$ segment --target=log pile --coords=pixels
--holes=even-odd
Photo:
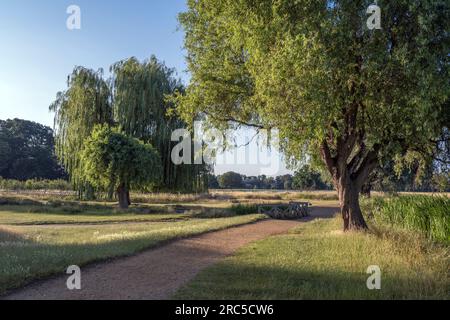
[[[262,205],[258,206],[258,214],[265,214],[274,219],[287,220],[291,220],[304,218],[309,216],[310,208],[310,203],[304,202],[290,202],[289,205],[278,204],[274,205]]]

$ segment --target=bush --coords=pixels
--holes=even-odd
[[[256,205],[252,205],[236,204],[238,205],[233,205],[230,210],[236,215],[245,215],[254,214],[258,213],[258,206]]]
[[[400,196],[402,197],[384,198],[376,198],[363,201],[363,207],[375,221],[399,226],[406,229],[420,232],[432,240],[449,243],[450,241],[450,199],[446,197],[422,196]]]

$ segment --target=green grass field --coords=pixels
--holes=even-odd
[[[429,232],[422,232],[419,224],[413,223],[418,216],[443,218],[438,225],[445,229],[429,228],[425,230],[448,230],[448,215],[445,208],[448,200],[413,197],[385,198],[376,194],[373,200],[364,201],[363,210],[373,214],[370,233],[342,233],[341,219],[320,220],[305,224],[289,234],[270,238],[250,245],[234,256],[200,273],[197,278],[179,291],[174,298],[191,299],[431,299],[450,299],[450,250],[447,242],[433,243]],[[93,202],[80,202],[57,195],[30,192],[26,194],[3,193],[0,202],[0,295],[11,289],[20,287],[31,281],[62,272],[70,265],[83,265],[129,255],[160,245],[168,241],[258,221],[266,216],[252,214],[256,204],[285,203],[292,201],[307,201],[318,207],[334,207],[338,205],[332,192],[305,193],[273,192],[214,191],[207,195],[173,195],[169,194],[133,195],[140,201],[126,211],[118,210],[114,203],[101,201]],[[366,286],[368,265],[380,265],[382,273],[382,291],[369,291]],[[175,208],[180,205],[186,209],[185,213],[177,213]],[[436,204],[433,212],[427,210],[431,201]]]
[[[60,215],[42,215],[47,219],[59,218],[61,222],[68,222],[70,224],[29,226],[5,225],[5,216],[12,215],[8,218],[11,223],[23,222],[27,219],[34,221],[41,219],[41,213],[34,214],[26,213],[20,218],[15,217],[21,213],[1,212],[2,225],[0,229],[0,295],[8,289],[20,287],[32,280],[48,276],[63,271],[70,265],[82,265],[115,257],[131,255],[148,248],[154,247],[171,240],[258,221],[266,217],[259,215],[252,215],[210,219],[200,219],[192,218],[162,222],[149,222],[127,223],[122,220],[124,216],[108,217],[108,220],[117,219],[115,224],[85,225],[72,225],[71,222],[87,222],[86,218],[94,218],[98,220],[98,216],[72,215],[68,216]],[[160,215],[149,215],[140,218],[151,220],[161,219]]]
[[[303,225],[287,235],[273,237],[253,244],[241,250],[234,256],[202,272],[190,283],[176,294],[174,298],[181,299],[299,299],[450,299],[450,252],[448,247],[435,245],[415,234],[389,228],[373,228],[374,232],[368,234],[360,233],[345,234],[341,232],[342,224],[339,218],[324,220],[319,220]],[[366,272],[369,265],[378,265],[382,272],[382,290],[371,291],[367,289],[366,282],[369,276]]]
[[[147,214],[116,212],[106,209],[102,211],[88,211],[81,213],[71,213],[55,210],[47,210],[50,212],[34,212],[35,208],[30,211],[27,207],[11,206],[0,207],[0,225],[43,225],[66,224],[93,224],[116,223],[148,222],[167,221],[175,221],[189,218],[189,215],[183,214],[171,214],[167,213],[153,214]]]

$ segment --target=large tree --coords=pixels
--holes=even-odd
[[[129,193],[131,187],[145,189],[158,184],[161,174],[161,167],[159,155],[153,147],[138,140],[127,136],[105,125],[99,125],[94,127],[92,134],[85,141],[83,150],[81,154],[82,171],[83,177],[95,187],[104,189],[112,187],[116,190],[119,201],[119,207],[126,210],[131,203]]]
[[[57,154],[66,167],[75,186],[80,192],[80,196],[87,197],[91,196],[93,189],[83,174],[83,164],[80,155],[84,148],[84,140],[90,136],[95,125],[104,124],[118,127],[122,133],[153,145],[161,158],[162,168],[161,180],[157,188],[171,191],[192,192],[199,192],[207,189],[207,174],[210,168],[205,165],[175,165],[171,159],[171,147],[176,144],[170,141],[173,130],[187,127],[186,123],[175,116],[168,116],[168,110],[171,105],[164,97],[177,91],[182,92],[183,88],[179,81],[174,77],[174,71],[168,68],[154,57],[141,62],[134,58],[121,61],[111,66],[111,77],[105,78],[102,70],[96,71],[77,66],[69,77],[67,90],[59,93],[55,102],[51,105],[50,110],[55,112],[55,121],[57,148]],[[113,190],[109,189],[110,197]]]
[[[70,176],[71,181],[78,192],[80,197],[85,198],[93,198],[93,188],[84,178],[81,157],[81,153],[84,148],[84,141],[90,136],[95,125],[102,124],[112,124],[111,90],[108,84],[103,78],[103,70],[95,71],[81,67],[76,67],[68,78],[68,90],[57,93],[57,98],[50,107],[50,111],[55,112],[54,124],[55,128],[56,152],[58,157],[63,164]]]
[[[323,190],[327,189],[327,186],[322,179],[320,173],[314,170],[308,165],[304,165],[296,171],[294,176],[292,185],[294,189],[299,190]]]
[[[27,180],[30,179],[56,179],[65,177],[64,169],[58,163],[55,155],[53,133],[52,129],[48,127],[34,122],[18,119],[0,121],[0,176],[7,179]]]
[[[173,105],[165,98],[175,92],[183,92],[184,88],[180,81],[174,76],[175,71],[169,68],[152,56],[150,59],[140,62],[136,58],[132,58],[118,62],[111,67],[113,90],[113,105],[115,118],[121,130],[131,136],[153,145],[159,152],[163,169],[161,188],[170,191],[198,192],[207,190],[209,167],[203,164],[185,164],[175,165],[171,158],[172,149],[178,143],[170,141],[172,134],[175,130],[187,127],[192,121],[183,121],[175,115],[169,116],[168,111]]]
[[[227,172],[222,175],[221,174],[218,178],[219,187],[225,189],[238,189],[243,187],[243,178],[241,174],[234,172]]]
[[[295,159],[305,158],[320,159],[331,175],[339,196],[345,230],[367,228],[359,203],[359,193],[368,176],[379,163],[380,159],[391,158],[417,148],[424,149],[438,136],[441,130],[439,118],[449,110],[443,110],[449,97],[449,2],[436,0],[414,1],[405,0],[389,1],[378,0],[382,16],[382,30],[368,30],[366,10],[373,1],[349,0],[340,1],[242,0],[188,0],[188,12],[181,14],[180,21],[185,30],[188,66],[193,78],[185,94],[176,97],[180,114],[187,119],[199,115],[222,127],[244,125],[262,128],[277,128],[280,132],[282,147],[287,155]]]

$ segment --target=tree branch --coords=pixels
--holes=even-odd
[[[220,118],[213,115],[205,111],[203,113],[212,118],[213,120],[221,122],[233,122],[244,126],[256,128],[261,129],[269,129],[271,128],[266,128],[264,125],[260,124],[256,124],[247,122],[231,117]]]

